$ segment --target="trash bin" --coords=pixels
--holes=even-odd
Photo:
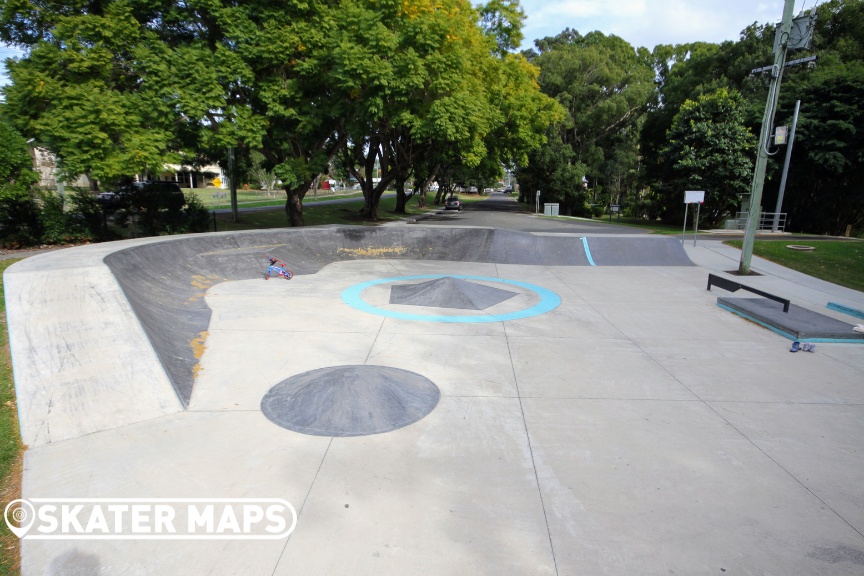
[[[544,216],[559,216],[559,203],[544,203]]]

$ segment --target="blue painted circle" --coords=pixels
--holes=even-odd
[[[459,323],[484,323],[523,319],[545,313],[555,309],[560,305],[560,297],[554,292],[545,288],[527,283],[513,280],[465,275],[419,275],[379,279],[360,283],[345,289],[340,297],[346,304],[358,310],[372,314],[396,319],[432,322]],[[478,316],[450,316],[415,314],[383,309],[369,304],[361,298],[362,292],[373,286],[401,281],[435,279],[446,277],[506,284],[517,286],[536,293],[540,298],[540,302],[530,308],[505,314]]]

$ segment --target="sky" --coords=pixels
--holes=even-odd
[[[634,47],[645,47],[650,50],[659,44],[679,44],[697,41],[717,43],[727,40],[737,40],[742,30],[754,22],[761,23],[778,22],[782,17],[784,0],[687,0],[520,0],[527,17],[523,31],[525,38],[522,48],[531,48],[535,39],[557,35],[568,27],[584,34],[596,30],[621,37]],[[794,15],[804,9],[810,9],[823,0],[795,0]],[[0,60],[20,54],[17,50],[0,45]],[[4,65],[0,71],[0,86],[7,83]]]
[[[595,30],[621,37],[634,47],[645,47],[650,50],[659,44],[680,44],[698,41],[718,43],[728,40],[738,40],[743,29],[755,22],[761,24],[778,22],[782,19],[784,0],[520,0],[527,17],[523,30],[525,38],[522,48],[531,48],[535,39],[556,35],[568,27],[584,35]],[[810,9],[822,0],[795,0],[793,15],[797,15],[802,9]]]

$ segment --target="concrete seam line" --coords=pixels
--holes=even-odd
[[[514,385],[516,389],[517,396],[525,437],[530,456],[539,498],[546,528],[554,568],[556,576],[559,574],[553,538],[552,538],[545,501],[543,495],[543,490],[541,485],[529,429],[524,407],[523,400],[513,359],[509,336],[506,323],[502,323],[502,325],[510,359],[511,370],[514,378]]]

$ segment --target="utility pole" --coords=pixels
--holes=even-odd
[[[233,146],[228,148],[228,162],[230,198],[232,221],[235,223],[239,222],[239,213],[237,197],[236,176],[236,169],[235,150]]]
[[[782,204],[784,196],[792,150],[796,131],[800,108],[801,101],[797,99],[795,107],[791,129],[787,145],[787,149],[783,168],[773,224],[772,231],[777,232],[779,228],[779,221],[782,208]]]
[[[790,35],[794,5],[794,0],[785,0],[783,16],[774,50],[774,64],[771,69],[771,76],[767,101],[761,129],[756,162],[751,189],[750,205],[742,248],[738,272],[743,275],[749,274],[754,242],[759,223],[761,208],[761,201],[768,155],[767,150],[769,143],[783,72],[785,67],[787,47]]]

